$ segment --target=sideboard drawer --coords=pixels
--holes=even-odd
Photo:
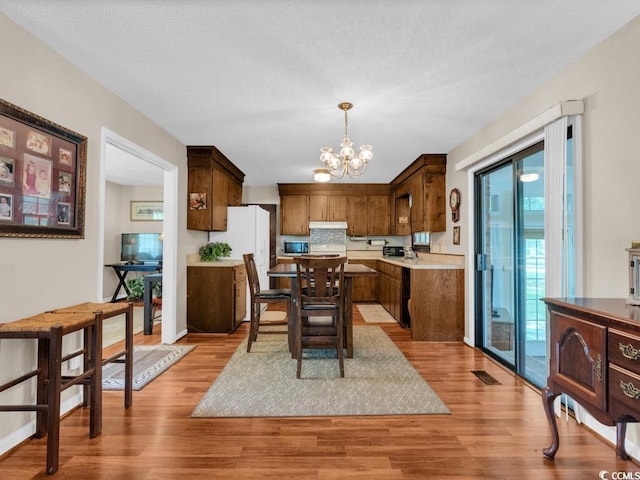
[[[621,368],[615,364],[610,364],[609,369],[609,384],[610,406],[610,413],[615,417],[627,415],[635,417],[635,419],[640,420],[640,376]]]
[[[636,374],[640,374],[640,338],[627,333],[623,333],[614,329],[609,329],[608,336],[608,352],[609,362],[617,365]]]

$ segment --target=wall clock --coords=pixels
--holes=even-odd
[[[459,189],[455,188],[451,190],[449,200],[450,207],[452,211],[452,221],[455,223],[459,221],[460,194]]]

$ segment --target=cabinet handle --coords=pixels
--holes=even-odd
[[[619,349],[622,355],[626,358],[632,360],[636,360],[640,359],[640,350],[637,349],[632,346],[632,344],[623,345],[622,343],[619,343]]]
[[[601,354],[598,353],[597,355],[595,367],[595,373],[598,381],[602,381],[602,359]]]
[[[640,397],[640,389],[636,388],[633,384],[632,382],[626,383],[621,380],[620,381],[620,386],[624,395],[625,395],[630,398],[635,399],[639,399]]]

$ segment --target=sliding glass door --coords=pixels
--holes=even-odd
[[[488,353],[536,385],[543,386],[547,376],[546,345],[546,316],[544,305],[540,300],[545,294],[544,193],[544,162],[543,143],[538,143],[488,169],[477,172],[475,180],[476,212],[476,344]]]

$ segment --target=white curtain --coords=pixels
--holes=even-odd
[[[564,116],[545,126],[544,140],[545,202],[545,229],[546,287],[545,296],[550,297],[561,297],[578,296],[582,294],[582,162],[581,135],[581,116]],[[572,149],[567,149],[567,129],[570,124],[572,128]]]
[[[550,297],[559,297],[578,296],[582,294],[582,179],[581,116],[564,116],[545,126],[544,132],[545,212],[545,263],[546,283],[545,296]],[[573,406],[576,419],[580,424],[584,416],[582,407],[574,402]],[[572,125],[572,149],[567,149],[567,127]],[[555,411],[559,416],[562,397],[558,397],[554,403]],[[547,320],[547,332],[550,325]]]

